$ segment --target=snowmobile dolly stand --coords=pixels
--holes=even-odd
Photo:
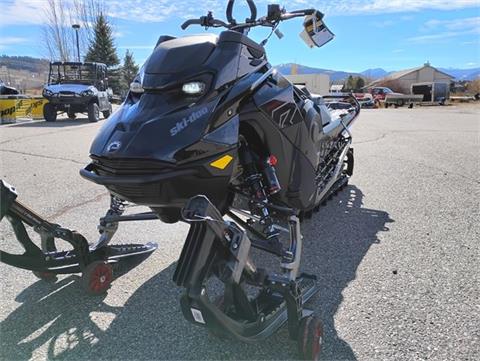
[[[269,273],[255,266],[249,257],[250,247],[258,247],[255,240],[233,222],[223,219],[222,215],[206,197],[201,195],[191,198],[182,209],[182,219],[192,224],[174,274],[174,280],[178,286],[186,287],[181,300],[181,307],[185,318],[194,324],[207,327],[214,335],[223,338],[229,336],[244,342],[260,341],[270,336],[287,322],[290,339],[297,340],[300,353],[304,359],[315,359],[319,357],[323,331],[320,321],[304,306],[318,291],[315,276],[304,274],[297,276],[299,257],[283,265],[285,272],[291,265],[290,270],[279,275]],[[224,287],[223,294],[216,298],[209,295],[208,280],[213,274],[223,282]],[[285,208],[280,211],[285,212],[294,231],[299,224],[299,219],[296,210]],[[254,297],[245,292],[245,283],[261,289]],[[298,238],[293,240],[292,245],[298,252],[301,248],[302,239],[299,230],[295,234]],[[220,258],[227,261],[220,265],[215,260]]]
[[[20,268],[32,271],[37,277],[46,281],[56,281],[58,274],[82,273],[81,281],[83,287],[88,294],[97,295],[104,293],[111,285],[114,275],[124,273],[144,260],[158,247],[156,243],[117,245],[104,245],[101,241],[92,247],[80,233],[49,222],[18,201],[15,188],[0,179],[0,221],[5,217],[10,223],[17,239],[26,252],[22,254],[13,254],[0,250],[0,258],[1,262]],[[32,241],[27,232],[25,225],[32,227],[35,232],[39,234],[41,241],[41,249]],[[66,251],[58,251],[54,239],[59,239],[71,245],[72,250]],[[107,214],[100,222],[107,226],[111,223],[108,217],[115,217],[115,214]],[[115,222],[122,221],[121,217],[116,216]]]

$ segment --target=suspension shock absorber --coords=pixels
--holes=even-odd
[[[107,222],[101,220],[98,228],[100,236],[96,243],[90,249],[97,249],[107,245],[113,237],[116,232],[118,228],[118,222],[107,223]],[[121,215],[124,213],[126,206],[126,202],[123,200],[111,194],[110,201],[110,207],[106,214],[106,217],[113,215]]]
[[[263,163],[263,172],[265,179],[269,196],[278,193],[281,189],[280,183],[276,174],[275,167],[277,163],[277,159],[274,155],[270,155]]]
[[[255,199],[249,203],[253,207],[252,212],[255,211],[261,216],[260,223],[264,226],[263,231],[267,239],[271,239],[272,241],[278,237],[279,233],[273,226],[273,222],[268,209],[265,204],[269,201],[262,181],[263,177],[261,173],[259,173],[254,156],[246,143],[242,142],[239,151],[240,160],[244,169],[245,181],[249,188],[251,196]]]

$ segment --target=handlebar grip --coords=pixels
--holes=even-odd
[[[299,10],[289,11],[289,13],[294,14],[307,15],[311,15],[313,14],[318,10],[314,9],[302,9],[304,10]]]
[[[192,25],[197,24],[201,24],[201,23],[199,19],[191,19],[186,21],[181,25],[181,29],[184,30],[189,26]]]

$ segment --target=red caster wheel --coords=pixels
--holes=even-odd
[[[301,319],[298,334],[298,339],[297,339],[299,350],[300,356],[302,360],[319,360],[321,349],[323,334],[323,330],[322,325],[319,319],[312,315],[311,316],[305,317]]]
[[[85,269],[82,274],[82,285],[86,292],[91,295],[99,295],[104,293],[110,288],[113,277],[113,271],[111,265],[103,261],[95,261],[88,265]]]
[[[54,273],[46,271],[33,271],[33,273],[38,279],[51,283],[53,283],[57,281],[57,275]]]

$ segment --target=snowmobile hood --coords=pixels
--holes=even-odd
[[[193,143],[198,142],[204,134],[211,115],[219,99],[206,103],[201,103],[186,107],[172,106],[165,97],[154,94],[144,93],[136,103],[126,101],[105,123],[92,144],[90,151],[91,155],[99,157],[122,159],[128,158],[143,159],[173,163],[177,162],[176,154]]]

